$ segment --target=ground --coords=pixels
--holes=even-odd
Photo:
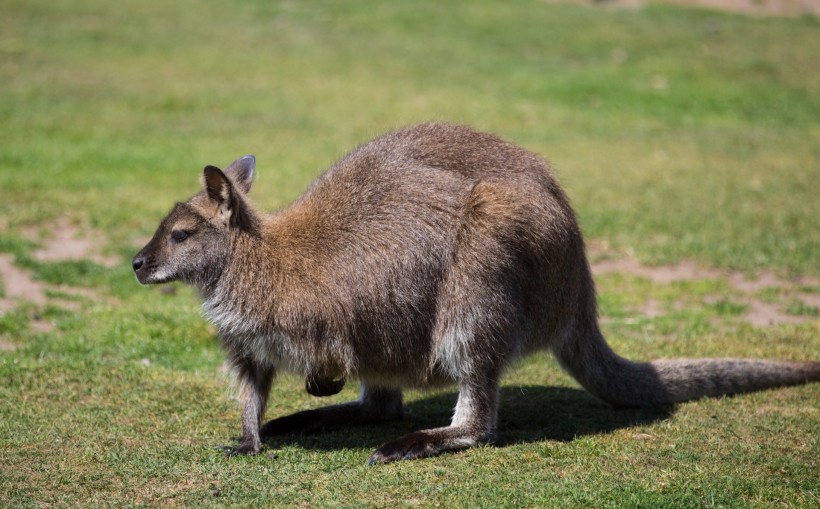
[[[729,12],[755,16],[783,16],[820,15],[820,1],[816,0],[662,0],[662,2],[679,5],[694,6]],[[594,0],[602,3],[629,8],[641,7],[648,3],[644,0]]]
[[[286,206],[343,153],[387,130],[425,120],[447,120],[494,132],[548,158],[576,209],[594,269],[604,335],[617,353],[634,360],[675,357],[747,357],[799,360],[820,359],[820,202],[817,191],[820,138],[820,22],[816,3],[726,2],[700,9],[670,1],[521,0],[246,2],[186,0],[171,2],[80,0],[11,0],[0,2],[0,376],[0,507],[146,506],[441,507],[819,507],[820,383],[693,402],[654,411],[609,408],[586,393],[545,353],[511,365],[502,382],[498,444],[454,454],[369,468],[364,463],[376,447],[408,432],[448,423],[456,391],[407,392],[405,420],[318,435],[293,435],[268,443],[260,456],[226,458],[218,446],[234,443],[242,419],[213,327],[203,318],[196,293],[183,285],[140,287],[129,264],[173,204],[197,192],[204,165],[223,166],[248,152],[257,155],[257,179],[250,197],[264,211]],[[304,380],[281,375],[272,389],[267,418],[357,397],[355,380],[330,399],[313,398],[304,392]]]

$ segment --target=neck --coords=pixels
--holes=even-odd
[[[275,287],[278,269],[276,259],[272,253],[272,242],[263,235],[263,229],[259,228],[255,234],[240,230],[231,235],[229,243],[228,256],[223,268],[210,284],[203,285],[199,288],[204,300],[203,307],[210,319],[219,327],[221,332],[231,334],[240,334],[257,332],[266,326],[264,321],[270,314],[277,291]]]

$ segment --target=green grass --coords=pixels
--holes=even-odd
[[[223,357],[190,289],[168,293],[136,286],[127,262],[173,202],[196,192],[201,168],[253,152],[258,157],[258,179],[251,197],[264,209],[282,206],[297,196],[318,173],[346,151],[387,129],[429,119],[451,120],[493,131],[551,158],[579,213],[585,235],[650,264],[691,260],[709,267],[820,278],[820,187],[820,73],[816,70],[820,20],[752,18],[663,5],[628,11],[548,2],[225,2],[209,0],[99,2],[7,0],[0,7],[0,226],[0,249],[46,284],[92,287],[103,297],[74,299],[80,311],[23,304],[0,317],[0,340],[18,347],[0,354],[0,506],[182,506],[703,507],[820,507],[817,481],[820,426],[817,385],[690,403],[667,412],[610,410],[581,391],[546,355],[527,359],[509,372],[502,390],[501,445],[412,462],[368,468],[363,464],[374,447],[407,431],[447,423],[455,397],[453,390],[408,394],[408,417],[400,423],[282,440],[256,458],[226,458],[216,449],[239,433],[239,413],[220,368]],[[635,359],[669,356],[752,356],[800,359],[820,358],[818,309],[775,289],[760,294],[806,324],[755,328],[743,322],[744,299],[723,279],[662,284],[615,273],[598,280],[606,332],[615,350]],[[110,269],[91,262],[42,262],[32,256],[36,246],[21,233],[63,215],[106,234],[106,253],[122,257],[122,265]],[[322,404],[304,393],[301,380],[283,376],[271,393],[269,417]],[[30,322],[35,315],[55,323],[54,331],[37,331]],[[639,310],[650,298],[663,313],[649,318]],[[330,402],[355,398],[353,383]],[[818,294],[818,285],[810,279],[798,292]]]

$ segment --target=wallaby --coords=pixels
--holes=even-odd
[[[428,123],[385,134],[349,153],[318,178],[296,202],[273,214],[260,213],[247,201],[255,170],[255,158],[249,155],[235,161],[224,172],[213,166],[204,167],[204,190],[186,202],[176,204],[146,246],[132,260],[137,279],[144,285],[180,280],[196,287],[204,298],[204,311],[218,328],[221,341],[240,382],[242,405],[242,441],[228,452],[236,454],[257,454],[266,436],[402,418],[402,389],[457,383],[458,397],[451,425],[407,434],[375,450],[368,463],[425,457],[493,440],[496,428],[500,378],[510,361],[537,350],[548,349],[580,384],[601,400],[617,406],[659,405],[820,380],[820,363],[730,359],[677,359],[635,363],[618,356],[608,346],[599,330],[594,286],[576,216],[545,159],[493,135],[443,123]],[[308,392],[319,395],[335,394],[349,377],[362,382],[358,401],[299,412],[261,424],[273,376],[281,369],[305,375]]]

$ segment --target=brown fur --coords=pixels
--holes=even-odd
[[[667,404],[702,397],[744,392],[820,379],[820,363],[724,359],[678,360],[632,363],[611,352],[598,328],[594,288],[575,214],[544,159],[493,135],[435,122],[388,133],[354,150],[317,179],[305,194],[290,206],[269,216],[253,209],[245,197],[252,183],[255,160],[251,155],[236,161],[224,171],[206,166],[203,192],[173,209],[150,242],[133,260],[137,278],[143,284],[182,280],[198,288],[243,386],[243,440],[232,452],[257,454],[262,436],[398,418],[402,416],[401,389],[457,382],[460,393],[451,425],[409,434],[376,450],[370,462],[415,458],[467,447],[492,439],[495,432],[499,381],[506,366],[517,357],[539,349],[551,349],[562,365],[589,391],[611,404],[633,406]],[[282,368],[304,374],[308,390],[318,395],[338,392],[345,378],[358,378],[362,384],[361,400],[285,416],[261,425],[272,376]]]

